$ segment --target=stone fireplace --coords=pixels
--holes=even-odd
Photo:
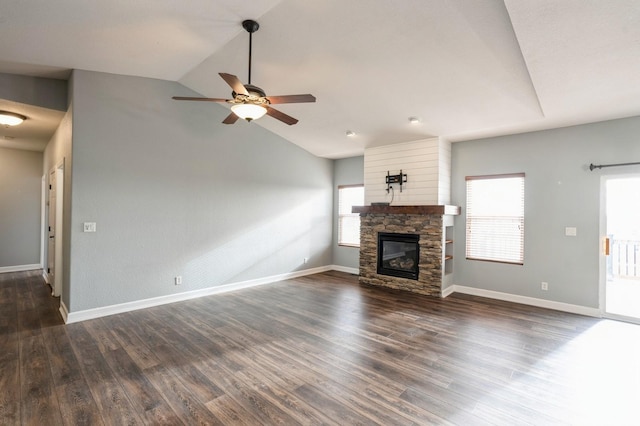
[[[450,270],[446,264],[453,259],[448,247],[452,242],[448,235],[447,228],[452,228],[454,215],[460,214],[460,208],[456,206],[442,205],[433,206],[370,206],[354,207],[353,211],[361,215],[361,229],[359,279],[361,283],[404,290],[431,296],[441,297],[443,281]],[[385,253],[379,244],[381,235],[383,243],[388,235],[403,235]],[[415,275],[406,272],[414,256],[417,260],[417,267]],[[413,240],[417,242],[417,250],[413,253],[409,248],[409,236],[413,236]],[[385,262],[389,262],[396,258],[396,267]],[[396,274],[388,274],[389,269],[396,269]],[[380,270],[380,261],[384,266]]]
[[[411,142],[366,148],[364,155],[364,181],[365,193],[364,206],[353,207],[353,212],[360,214],[361,233],[360,244],[359,279],[360,283],[405,290],[426,295],[441,297],[443,288],[451,284],[453,267],[453,217],[460,214],[460,207],[450,205],[451,167],[451,143],[442,138],[437,137]],[[402,237],[385,249],[385,235],[403,235],[414,240],[411,244]]]

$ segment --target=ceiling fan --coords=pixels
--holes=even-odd
[[[246,20],[241,23],[243,27],[249,34],[249,51],[248,84],[244,85],[235,75],[224,73],[218,73],[232,89],[232,99],[173,96],[174,100],[202,101],[213,102],[226,102],[232,104],[231,108],[232,112],[223,120],[223,124],[233,124],[240,118],[250,121],[257,119],[266,114],[289,125],[297,124],[298,120],[282,112],[271,107],[272,104],[315,102],[316,98],[310,94],[267,96],[263,89],[251,84],[252,38],[252,34],[259,29],[259,24],[253,20]]]

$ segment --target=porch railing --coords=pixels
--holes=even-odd
[[[625,277],[640,277],[640,241],[630,240],[614,240],[612,242],[611,252],[612,258],[612,272],[614,276]]]

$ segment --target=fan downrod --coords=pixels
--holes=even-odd
[[[259,29],[259,24],[254,20],[244,20],[242,23],[243,28],[249,33],[249,58],[248,65],[249,63],[248,70],[248,84],[251,85],[251,77],[252,55],[252,34]]]

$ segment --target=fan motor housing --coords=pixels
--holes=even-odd
[[[244,86],[249,93],[249,94],[254,95],[254,94],[259,97],[265,97],[266,95],[264,91],[260,88],[256,86],[249,84],[244,85]]]
[[[256,86],[249,84],[244,85],[244,86],[250,96],[254,96],[258,98],[261,98],[266,96],[266,94],[263,89],[260,88]],[[232,97],[235,99],[238,95],[235,91],[232,91]]]

